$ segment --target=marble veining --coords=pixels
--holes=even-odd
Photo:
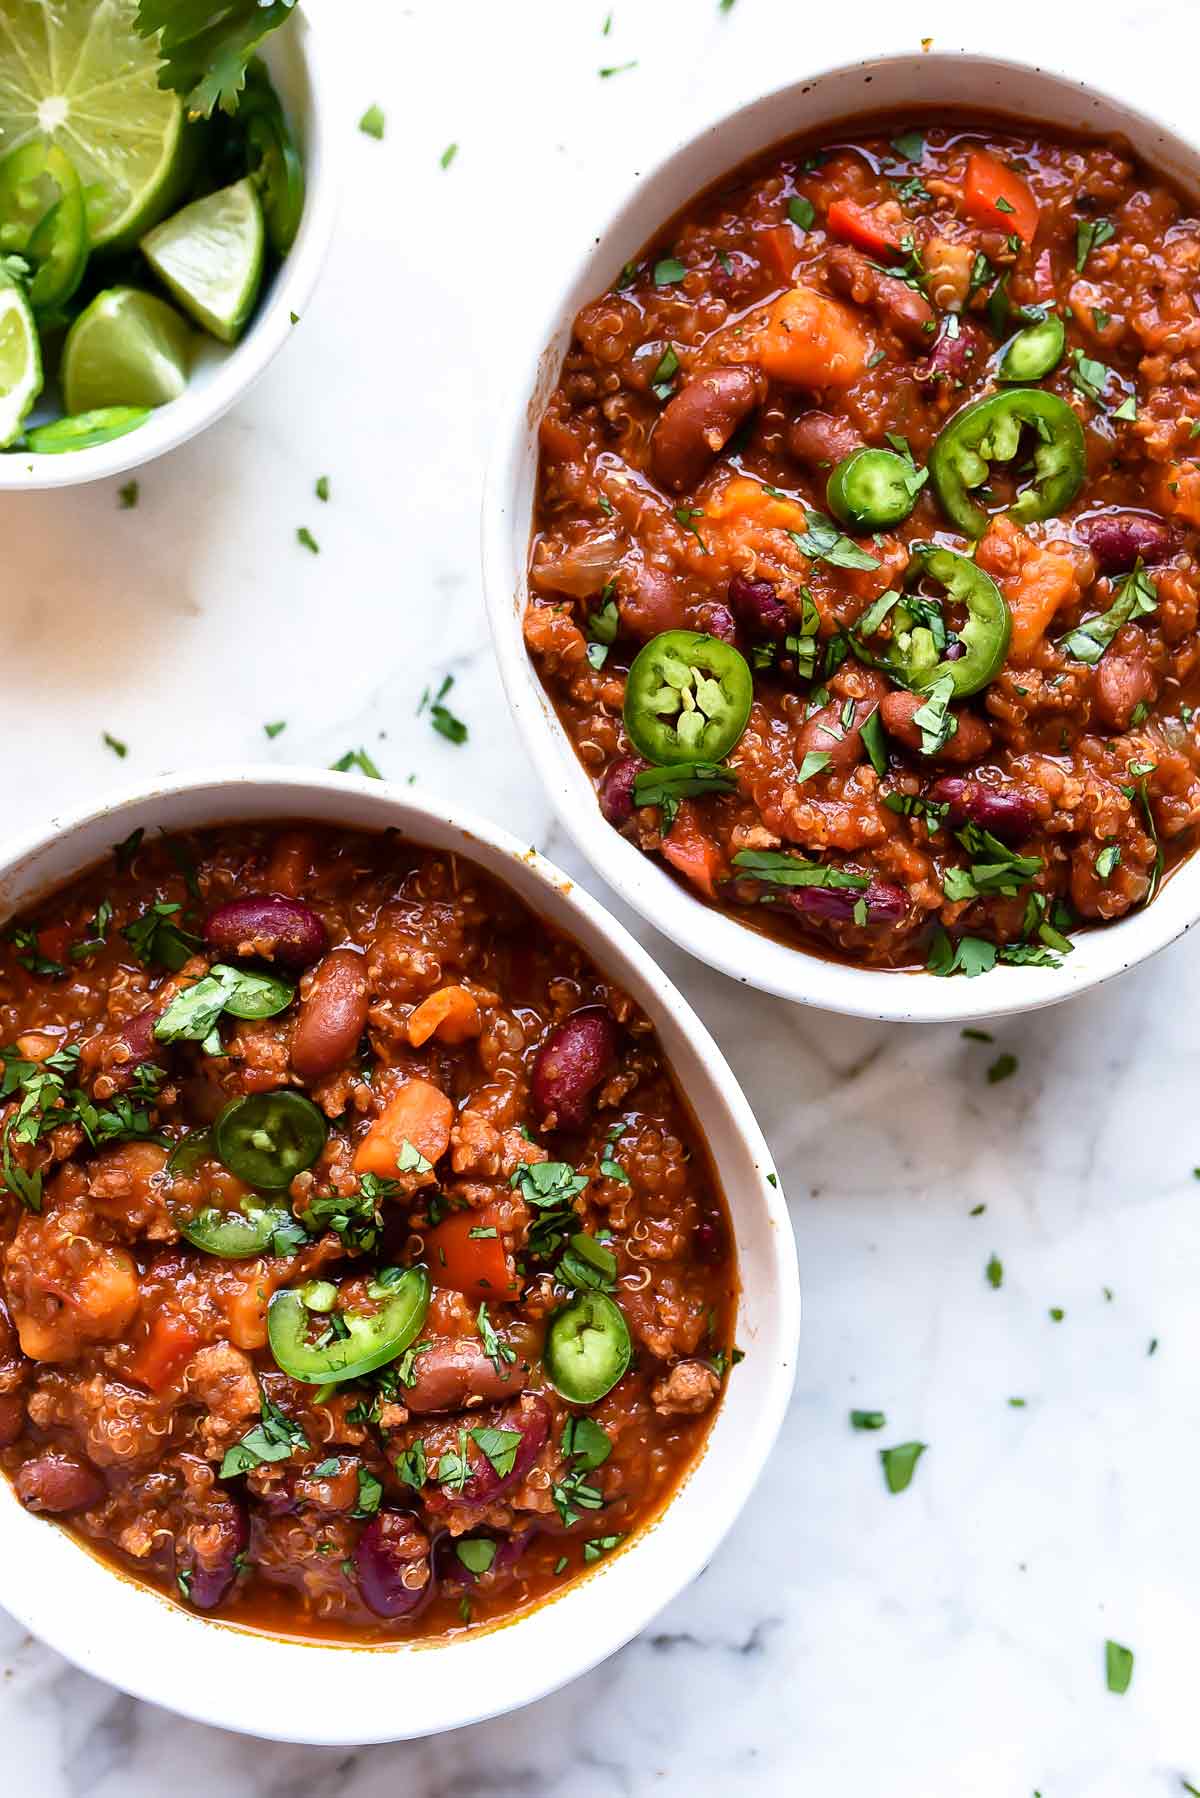
[[[353,1752],[253,1742],[172,1718],[81,1676],[0,1614],[0,1714],[9,1784],[47,1798],[277,1797],[636,1798],[659,1792],[868,1798],[1166,1798],[1199,1781],[1196,1284],[1200,934],[1074,1005],[998,1026],[994,1046],[965,1040],[954,1027],[902,1030],[794,1010],[706,971],[634,922],[714,1030],[756,1106],[787,1187],[800,1249],[806,1313],[796,1395],[780,1447],[750,1507],[707,1571],[641,1638],[593,1673],[526,1712],[436,1740]],[[203,439],[143,472],[138,509],[120,511],[115,486],[3,499],[6,573],[0,632],[8,833],[116,785],[203,760],[325,763],[361,743],[389,776],[471,798],[607,896],[552,822],[505,711],[480,601],[475,544],[480,478],[492,419],[510,397],[509,336],[630,174],[709,110],[807,67],[926,37],[1044,58],[1185,118],[1194,110],[1196,0],[1063,0],[1036,13],[864,0],[840,13],[770,0],[617,0],[609,1],[308,0],[339,69],[347,183],[341,230],[324,284],[288,351],[242,407]],[[416,714],[422,689],[448,674],[471,740],[455,749]],[[888,1496],[877,1450],[914,1437],[930,1445],[908,1493]],[[1102,1643],[1110,1635],[1137,1650],[1128,1696],[1105,1692]],[[853,1433],[851,1406],[887,1411],[885,1434]],[[354,129],[372,102],[388,114],[382,144]],[[1004,1050],[1020,1061],[1012,1078],[989,1085],[987,1067]],[[106,729],[130,745],[119,765],[100,740]],[[318,557],[296,546],[301,524],[318,539]],[[999,1290],[984,1275],[993,1254],[1004,1264]]]

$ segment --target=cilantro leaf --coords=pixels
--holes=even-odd
[[[159,86],[182,94],[190,118],[210,118],[217,105],[231,116],[237,109],[246,80],[247,65],[265,39],[290,18],[297,0],[140,0],[134,30],[147,39],[161,32]]]

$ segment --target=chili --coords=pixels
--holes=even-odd
[[[652,763],[667,764],[721,761],[736,745],[748,721],[753,695],[753,680],[748,663],[734,646],[711,635],[689,630],[670,630],[657,635],[639,652],[628,674],[624,707],[625,727],[633,743]]]
[[[424,1266],[406,1268],[382,1293],[378,1309],[367,1312],[328,1307],[329,1321],[314,1341],[312,1331],[326,1313],[326,1306],[315,1312],[306,1305],[303,1291],[284,1289],[272,1295],[268,1311],[268,1336],[272,1354],[283,1371],[300,1382],[320,1386],[359,1379],[394,1360],[417,1338],[428,1310],[431,1290],[430,1274]]]
[[[1010,463],[1017,455],[1026,426],[1033,434],[1032,454],[1034,478],[1008,509],[1013,518],[1024,524],[1059,514],[1071,504],[1084,481],[1085,451],[1082,427],[1070,405],[1056,393],[1038,389],[1012,389],[969,403],[941,430],[931,453],[930,472],[937,495],[951,523],[971,539],[984,536],[991,517],[970,495],[987,481],[992,463]]]

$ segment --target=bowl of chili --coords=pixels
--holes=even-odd
[[[87,1672],[190,1717],[253,1734],[317,1744],[393,1740],[458,1726],[535,1700],[621,1646],[704,1567],[747,1498],[780,1427],[792,1385],[799,1312],[794,1240],[767,1148],[718,1048],[648,954],[579,886],[498,829],[365,779],[307,771],[216,772],[178,779],[65,819],[4,855],[0,993],[3,1022],[0,1475],[1,1603]]]
[[[518,403],[500,423],[484,498],[482,565],[493,636],[509,700],[540,777],[575,842],[622,897],[683,947],[735,978],[801,1003],[881,1019],[932,1021],[999,1015],[1052,1004],[1123,971],[1182,935],[1200,914],[1200,874],[1191,855],[1200,808],[1200,748],[1196,740],[1197,481],[1189,406],[1187,259],[1200,243],[1200,156],[1185,133],[1072,76],[987,55],[937,51],[880,56],[798,80],[714,122],[649,171],[598,234],[531,341]]]

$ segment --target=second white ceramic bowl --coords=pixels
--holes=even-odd
[[[306,177],[305,207],[298,238],[263,294],[247,333],[232,349],[198,332],[196,357],[187,389],[178,399],[154,411],[146,423],[125,436],[89,449],[61,454],[34,454],[20,450],[0,454],[0,491],[21,491],[68,487],[126,473],[183,444],[220,418],[250,389],[296,330],[294,319],[301,319],[311,298],[332,239],[338,200],[330,72],[319,51],[322,36],[299,10],[286,26],[267,40],[262,53],[300,146]]]
[[[393,828],[408,839],[468,857],[511,887],[533,912],[575,939],[643,1008],[709,1146],[731,1210],[741,1283],[735,1338],[746,1356],[731,1377],[701,1457],[659,1520],[562,1596],[503,1627],[439,1643],[355,1649],[278,1639],[203,1618],[114,1573],[51,1522],[23,1511],[8,1481],[0,1477],[0,1602],[30,1630],[85,1670],[130,1693],[205,1722],[255,1735],[316,1744],[359,1744],[433,1734],[527,1704],[582,1673],[624,1644],[704,1568],[748,1497],[774,1444],[791,1391],[799,1323],[798,1275],[792,1229],[765,1142],[724,1058],[698,1018],[644,950],[584,891],[530,849],[476,818],[442,812],[380,782],[323,772],[218,770],[177,779],[78,816],[54,818],[37,838],[8,852],[0,869],[0,919],[88,868],[135,828],[184,830],[212,824],[294,818],[377,831]]]
[[[1059,969],[1002,967],[978,979],[876,971],[837,963],[764,937],[695,899],[666,870],[611,828],[523,645],[522,626],[537,460],[537,422],[557,381],[576,313],[688,200],[755,154],[792,135],[816,131],[864,113],[947,107],[1044,120],[1069,132],[1124,136],[1147,162],[1192,193],[1200,192],[1200,152],[1175,129],[1065,74],[970,52],[917,51],[875,58],[813,74],[714,121],[643,176],[571,275],[516,367],[511,407],[500,423],[484,496],[482,543],[485,590],[493,635],[506,693],[534,765],[565,826],[593,866],[627,902],[684,949],[735,979],[789,999],[842,1013],[901,1021],[966,1020],[1032,1010],[1075,995],[1130,968],[1185,933],[1200,917],[1200,856],[1185,864],[1148,908],[1080,936]]]

